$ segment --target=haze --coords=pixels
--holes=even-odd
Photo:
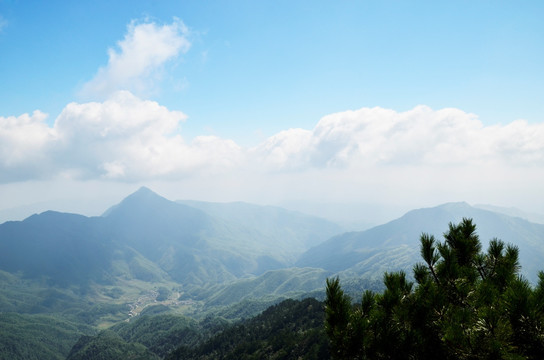
[[[384,222],[411,209],[455,201],[513,207],[543,214],[544,174],[544,71],[541,63],[544,53],[544,4],[538,1],[502,4],[462,1],[446,4],[431,2],[248,2],[108,1],[27,3],[0,1],[0,221],[18,219],[49,208],[96,216],[144,184],[169,199],[193,199],[211,201],[240,201],[278,205],[344,221]]]

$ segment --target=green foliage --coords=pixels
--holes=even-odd
[[[123,294],[124,292],[121,288],[117,287],[114,287],[110,289],[106,289],[104,292],[104,296],[105,295],[112,298],[112,299],[116,299],[120,298]]]
[[[109,329],[118,335],[125,341],[129,343],[138,343],[143,345],[149,350],[158,356],[163,357],[169,352],[181,345],[193,345],[202,339],[199,327],[195,321],[182,316],[176,315],[162,314],[164,315],[146,316],[141,316],[129,322],[123,322]]]
[[[80,323],[88,325],[96,325],[104,317],[121,315],[126,317],[127,305],[108,301],[97,301],[93,290],[87,289],[83,293],[81,288],[75,287],[70,288],[49,286],[43,282],[23,278],[17,274],[10,274],[0,271],[0,276],[4,277],[0,281],[0,313],[41,314],[46,314],[66,319],[74,323]],[[123,293],[122,289],[116,289],[113,293]]]
[[[116,334],[110,331],[103,331],[97,336],[82,336],[74,346],[71,351],[66,360],[115,360],[119,359],[134,360],[157,360],[160,358],[148,350],[143,345],[135,343],[128,343]]]
[[[464,219],[458,224],[450,224],[442,243],[436,241],[433,236],[423,234],[420,239],[422,263],[416,264],[413,269],[415,288],[403,272],[385,273],[384,278],[385,289],[380,295],[369,291],[364,293],[360,304],[349,306],[349,299],[344,295],[337,279],[327,280],[326,320],[325,325],[333,357],[340,359],[356,358],[363,359],[423,359],[427,358],[460,359],[540,359],[544,351],[544,273],[539,273],[539,284],[534,288],[519,275],[519,249],[496,239],[491,239],[487,252],[482,252],[482,247],[472,220]]]
[[[304,268],[289,268],[279,270],[269,271],[258,277],[246,279],[242,279],[232,283],[223,285],[216,285],[194,295],[195,298],[205,299],[208,306],[223,306],[237,303],[244,300],[264,299],[273,300],[281,297],[286,298],[294,298],[314,290],[323,288],[323,282],[326,278],[328,273],[320,269]]]
[[[163,286],[162,286],[157,289],[158,295],[156,299],[158,301],[162,301],[167,300],[171,293],[171,291],[167,288]]]
[[[325,310],[326,317],[325,328],[326,333],[330,340],[331,344],[331,348],[335,357],[343,358],[349,352],[351,340],[348,327],[351,314],[351,300],[349,296],[345,295],[340,286],[339,277],[331,280],[327,279]]]
[[[90,327],[73,323],[59,317],[47,315],[25,315],[10,313],[0,313],[0,359],[19,360],[17,359],[34,360],[65,359],[72,347],[82,334],[91,334],[94,332]]]
[[[172,353],[166,358],[170,360],[181,359],[329,359],[326,337],[323,328],[324,315],[322,302],[309,298],[301,301],[293,300],[286,300],[265,310],[262,314],[239,324],[231,326],[194,348],[183,346]]]
[[[231,321],[239,321],[253,317],[270,307],[285,299],[286,298],[272,298],[270,299],[247,299],[227,306],[215,307],[210,308],[197,315],[201,316],[203,315],[221,318]]]

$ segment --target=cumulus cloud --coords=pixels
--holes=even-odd
[[[252,153],[274,169],[280,170],[286,168],[295,168],[306,167],[307,159],[312,147],[312,131],[301,129],[290,129],[281,132],[269,138],[262,144],[252,151]]]
[[[187,144],[180,134],[181,123],[186,119],[186,115],[178,111],[171,111],[153,101],[142,100],[127,91],[122,91],[114,94],[110,99],[101,103],[95,102],[82,104],[72,103],[65,108],[55,123],[54,128],[59,137],[56,148],[57,158],[62,159],[64,167],[79,169],[79,173],[92,177],[99,176],[113,179],[132,180],[148,179],[158,177],[184,177],[203,167],[212,170],[234,161],[239,156],[240,148],[231,141],[214,137],[198,137]]]
[[[304,167],[323,168],[364,167],[426,166],[437,167],[479,165],[492,163],[513,166],[544,166],[544,124],[530,124],[522,120],[515,121],[507,125],[484,126],[475,115],[456,109],[449,108],[435,111],[425,106],[419,106],[409,111],[401,112],[380,108],[364,108],[354,111],[347,111],[333,114],[323,117],[312,131],[292,129],[272,137],[254,150],[277,168],[290,169]]]
[[[313,129],[290,129],[277,133],[253,148],[243,148],[233,141],[216,136],[198,136],[190,140],[183,137],[182,125],[187,116],[181,112],[170,110],[154,101],[144,100],[127,91],[119,91],[103,102],[72,103],[67,105],[51,127],[45,121],[46,115],[40,112],[13,117],[0,117],[0,181],[5,184],[23,180],[90,180],[111,183],[134,182],[167,182],[192,190],[185,198],[213,194],[224,200],[240,200],[243,194],[249,194],[246,200],[273,202],[289,199],[318,199],[324,201],[351,201],[355,199],[398,205],[410,197],[413,205],[434,205],[439,202],[460,200],[497,203],[498,193],[505,204],[517,204],[523,198],[526,203],[538,201],[534,194],[544,192],[544,124],[531,124],[520,119],[505,125],[486,126],[476,116],[457,109],[434,110],[422,105],[405,112],[379,108],[366,108],[327,115],[320,120]],[[227,198],[228,194],[236,195],[237,199]]]
[[[57,138],[54,129],[49,128],[45,121],[48,115],[36,110],[32,115],[26,114],[16,117],[12,116],[8,117],[0,117],[0,181],[6,182],[31,179],[36,177],[40,177],[45,173],[49,172],[50,158],[47,153],[50,145]]]
[[[162,178],[184,178],[195,172],[210,173],[239,163],[242,156],[242,149],[231,140],[208,136],[200,136],[187,143],[180,134],[181,124],[187,117],[182,112],[170,110],[153,101],[143,100],[127,91],[119,91],[103,102],[69,103],[50,127],[45,123],[45,114],[36,111],[32,116],[27,114],[17,117],[0,118],[0,161],[2,181],[39,179],[53,176],[78,179],[114,179],[128,181]]]
[[[128,90],[134,93],[143,94],[149,91],[160,76],[160,71],[165,63],[188,51],[191,45],[188,39],[189,31],[181,20],[176,19],[173,23],[166,25],[159,25],[153,22],[138,23],[133,21],[129,24],[124,39],[117,43],[117,49],[109,48],[108,53],[109,60],[107,65],[99,69],[95,77],[83,86],[81,93],[86,97],[104,99],[116,91],[121,90]]]

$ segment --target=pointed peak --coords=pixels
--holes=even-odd
[[[148,188],[148,187],[143,186],[133,193],[129,195],[124,199],[123,198],[122,203],[129,202],[137,201],[140,202],[142,201],[147,202],[145,201],[155,200],[159,199],[168,201],[170,201],[165,198]]]
[[[132,198],[143,199],[154,198],[156,197],[162,198],[164,198],[149,188],[144,186],[142,186],[136,191],[126,197],[125,200],[128,199]]]
[[[129,209],[133,208],[146,207],[152,207],[159,203],[168,203],[171,201],[156,193],[150,189],[144,186],[142,186],[136,191],[126,197],[118,204],[113,206],[106,211],[102,216],[109,216],[113,213],[117,212],[122,211],[121,209],[125,208]]]
[[[143,194],[156,193],[152,191],[152,190],[145,186],[142,186],[135,192],[132,194]]]

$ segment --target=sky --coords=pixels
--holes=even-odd
[[[96,216],[141,186],[147,186],[170,199],[190,199],[210,201],[242,201],[283,206],[325,216],[373,222],[385,221],[411,209],[455,201],[490,204],[544,214],[544,1],[334,1],[47,1],[0,0],[0,220],[20,218],[50,208]]]

